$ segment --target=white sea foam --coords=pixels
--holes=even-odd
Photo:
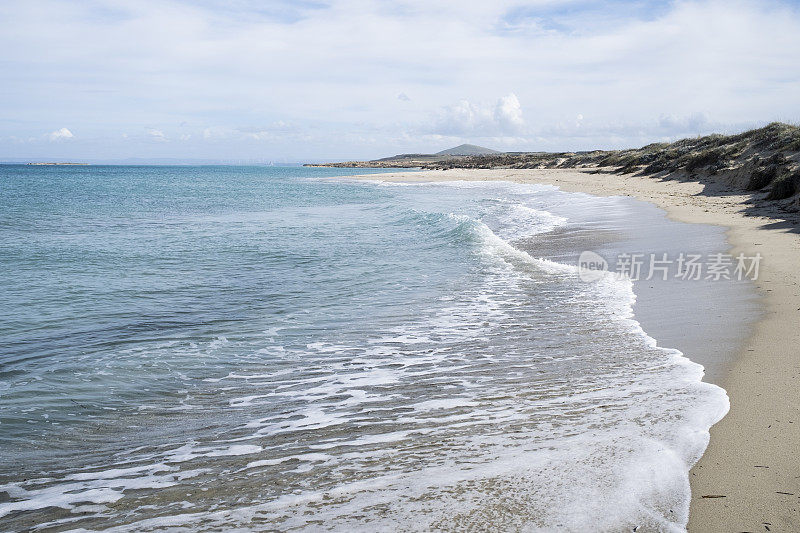
[[[112,468],[90,473],[75,474],[66,478],[58,484],[44,485],[45,480],[32,480],[19,483],[13,483],[0,486],[0,491],[4,491],[17,501],[0,503],[0,517],[19,511],[43,509],[49,507],[56,507],[74,511],[84,508],[86,503],[103,505],[116,502],[123,498],[125,490],[161,489],[174,486],[183,481],[201,474],[203,469],[185,470],[178,470],[159,463],[134,468]]]

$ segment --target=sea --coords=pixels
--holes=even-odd
[[[690,502],[688,471],[707,446],[709,428],[729,409],[725,390],[703,380],[703,367],[645,332],[634,313],[634,282],[611,273],[584,281],[574,262],[583,247],[608,248],[658,224],[674,237],[680,226],[659,214],[642,215],[631,199],[568,193],[551,186],[493,182],[394,183],[381,180],[382,170],[249,166],[2,166],[0,175],[0,531],[66,531],[684,531]],[[724,247],[723,231],[711,228],[704,236],[709,246]]]

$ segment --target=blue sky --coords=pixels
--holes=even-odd
[[[558,150],[633,146],[716,131],[731,132],[777,120],[800,123],[800,8],[797,1],[591,1],[587,0],[483,1],[391,1],[117,0],[5,0],[0,11],[0,160],[153,158],[292,161],[378,157],[397,153],[435,151],[467,141],[505,150]]]

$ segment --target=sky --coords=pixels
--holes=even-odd
[[[261,0],[2,0],[0,10],[0,160],[105,160],[152,159],[287,162],[362,159],[405,153],[429,153],[467,142],[507,151],[551,151],[630,147],[714,132],[730,133],[776,121],[800,123],[800,0],[605,1],[577,0]]]

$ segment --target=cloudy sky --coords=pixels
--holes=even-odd
[[[159,0],[2,0],[0,12],[0,159],[62,158],[95,160],[128,158],[237,159],[290,161],[379,157],[398,153],[437,151],[466,141],[504,150],[558,150],[633,146],[715,131],[732,132],[776,120],[800,123],[800,0],[605,1],[575,0]]]

